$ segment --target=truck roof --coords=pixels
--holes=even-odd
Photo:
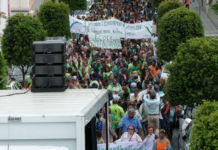
[[[0,122],[8,122],[8,118],[13,117],[21,117],[23,122],[27,121],[27,122],[31,121],[31,117],[38,117],[42,118],[51,117],[59,117],[60,121],[74,120],[76,117],[80,116],[85,118],[85,124],[87,124],[105,103],[108,98],[107,90],[89,89],[80,89],[76,90],[76,89],[70,90],[72,89],[68,89],[64,92],[52,92],[48,93],[46,92],[40,93],[36,93],[28,92],[24,94],[17,94],[10,96],[2,96],[17,93],[22,93],[25,91],[13,90],[0,90]]]

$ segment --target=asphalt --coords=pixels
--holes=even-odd
[[[179,129],[175,128],[173,132],[173,136],[172,143],[173,143],[172,148],[174,150],[178,150],[178,139]]]

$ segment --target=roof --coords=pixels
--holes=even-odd
[[[13,90],[1,90],[0,93],[0,116],[8,116],[19,115],[23,116],[28,115],[53,115],[57,114],[58,115],[62,115],[67,114],[73,116],[84,116],[94,107],[96,108],[95,113],[103,106],[107,99],[107,90],[89,89],[77,89],[79,90],[74,89],[72,90],[68,89],[64,92],[54,92],[46,93],[48,92],[40,93],[33,93],[30,91],[24,94],[20,94],[8,96],[1,97],[3,95],[18,93],[22,93],[25,91]],[[96,106],[98,103],[98,108]]]

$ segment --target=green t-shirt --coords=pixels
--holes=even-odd
[[[66,73],[66,77],[68,80],[68,78],[71,74],[70,73]]]
[[[128,70],[130,70],[133,65],[131,62],[128,66]]]
[[[109,72],[103,72],[103,77],[105,80],[106,75],[108,78],[110,74],[114,72],[111,71]]]
[[[17,81],[15,81],[16,85],[20,88],[21,84]]]
[[[133,65],[130,70],[132,74],[133,72],[134,71],[139,67],[137,66],[135,66]]]
[[[32,78],[31,80],[30,76],[28,76],[25,81],[29,84],[33,83],[32,82]]]
[[[123,108],[117,105],[118,104],[114,104],[110,106],[111,112],[111,113],[115,115],[115,117],[114,124],[116,129],[120,127],[119,126],[118,124],[122,118],[125,114]]]
[[[111,114],[112,124],[112,128],[115,132],[116,129],[115,128],[114,122],[115,118],[114,114]]]

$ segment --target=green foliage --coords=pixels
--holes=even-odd
[[[157,31],[159,27],[158,28],[158,24],[163,16],[165,14],[171,10],[174,9],[181,7],[183,7],[183,4],[177,0],[174,0],[170,1],[165,1],[161,2],[158,8],[157,23],[156,22],[157,26]]]
[[[29,16],[25,16],[22,14],[16,14],[8,19],[8,23],[5,29],[3,30],[4,32],[2,39],[2,51],[5,59],[7,60],[8,64],[12,64],[18,66],[24,65],[31,66],[32,64],[32,56],[33,54],[31,50],[31,44],[35,41],[41,41],[45,40],[46,36],[46,32],[43,29],[42,25],[38,19],[34,19],[33,17]]]
[[[216,101],[212,102],[206,101],[204,100],[203,104],[196,110],[196,115],[194,120],[194,125],[192,129],[191,133],[190,150],[218,150],[218,146],[217,148],[218,142],[218,130],[217,132],[218,126],[218,102]]]
[[[3,57],[2,53],[0,51],[0,67],[1,65],[0,70],[0,82],[2,80],[7,76],[6,71],[7,71],[6,66],[6,62],[4,58]],[[1,83],[0,84],[0,89],[6,89],[6,85],[5,87],[6,83],[7,80],[5,80]]]
[[[56,3],[53,2],[49,1],[51,2],[46,2],[42,5],[40,6],[40,10],[38,14],[38,17],[39,19],[42,23],[45,30],[46,30],[49,37],[62,36],[70,37],[70,31],[69,18],[70,10],[68,5],[63,3],[64,2]]]
[[[214,13],[218,14],[218,0],[217,0],[215,4],[211,5],[211,8],[216,12]]]
[[[162,1],[166,1],[164,0],[152,0],[152,6],[153,8],[157,8]]]
[[[195,103],[198,104],[202,104],[202,99],[206,99],[211,101],[218,98],[218,71],[217,73],[218,67],[218,40],[209,38],[195,38],[186,41],[186,42],[179,45],[177,49],[178,53],[171,65],[167,66],[170,72],[170,76],[169,76],[167,85],[165,89],[169,101],[173,101],[176,104],[187,105],[193,107]]]
[[[69,5],[70,6],[70,10],[86,10],[87,8],[87,0],[59,0],[59,2],[63,2]]]
[[[198,14],[194,11],[182,7],[178,7],[180,8],[174,9],[166,13],[161,19],[158,26],[160,27],[158,30],[158,43],[157,48],[158,46],[157,54],[158,58],[168,62],[174,59],[175,55],[177,54],[177,50],[176,47],[181,43],[187,42],[186,41],[186,40],[197,37],[203,37],[204,35],[204,30],[201,19]]]

